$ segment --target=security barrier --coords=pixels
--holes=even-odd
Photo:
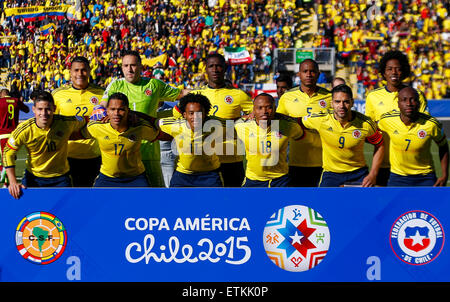
[[[214,282],[410,282],[449,281],[450,254],[444,238],[450,224],[450,188],[265,188],[181,189],[148,188],[136,189],[29,188],[25,190],[21,199],[14,201],[6,189],[0,190],[0,209],[3,216],[0,222],[0,281],[75,281]]]

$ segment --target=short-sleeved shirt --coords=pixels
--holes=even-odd
[[[390,156],[391,172],[404,176],[411,175],[427,174],[434,171],[433,161],[430,149],[432,140],[440,146],[446,145],[447,141],[446,136],[443,131],[442,125],[438,120],[431,116],[420,112],[418,119],[413,123],[407,126],[402,121],[400,117],[400,112],[395,109],[382,115],[378,123],[378,127],[389,137],[390,141]]]
[[[310,129],[314,129],[319,132],[323,148],[323,167],[324,171],[339,173],[350,172],[366,166],[364,154],[364,143],[367,142],[374,145],[382,143],[383,139],[380,131],[378,131],[376,123],[366,116],[356,111],[352,111],[353,119],[343,127],[339,121],[335,118],[332,110],[321,113],[316,113],[309,116],[303,117],[302,121],[305,127]]]
[[[142,77],[139,82],[133,84],[122,78],[112,81],[107,87],[103,96],[102,101],[107,101],[109,96],[116,92],[120,92],[128,96],[130,109],[149,115],[156,118],[157,116],[157,110],[161,101],[175,101],[181,92],[181,89],[173,87],[157,79]],[[159,161],[160,155],[159,142],[157,141],[153,143],[143,142],[141,149],[142,159],[145,160],[155,160]]]
[[[142,140],[153,141],[158,135],[159,131],[146,121],[142,120],[135,125],[131,126],[124,132],[120,132],[113,128],[110,123],[95,122],[93,121],[88,124],[86,136],[94,138],[98,141],[102,158],[102,162],[100,172],[105,175],[113,178],[132,177],[143,173],[145,169],[141,159],[140,147]]]
[[[287,151],[290,138],[295,141],[303,138],[304,132],[300,125],[296,121],[282,118],[278,116],[272,121],[270,126],[266,129],[259,126],[254,119],[245,121],[241,119],[236,122],[235,127],[238,138],[244,143],[246,154],[246,170],[245,174],[248,179],[262,181],[266,181],[281,177],[288,174]]]
[[[68,150],[68,141],[72,133],[82,130],[86,125],[86,120],[79,120],[75,117],[67,117],[58,115],[54,115],[50,129],[46,130],[39,128],[36,124],[36,119],[32,118],[20,124],[12,133],[6,145],[3,155],[4,167],[10,167],[15,166],[16,154],[21,146],[25,146],[28,152],[28,157],[25,168],[35,176],[47,178],[61,176],[65,174],[69,171],[69,165],[67,160]]]
[[[172,117],[168,118],[159,119],[159,126],[162,131],[170,135],[174,138],[173,143],[176,143],[176,151],[173,152],[177,155],[177,162],[176,171],[186,174],[191,174],[201,172],[207,172],[215,170],[220,167],[220,162],[215,150],[214,140],[208,142],[208,137],[213,134],[213,132],[203,131],[193,131],[189,126],[185,118],[177,119]],[[219,128],[223,126],[222,122],[217,121]],[[224,131],[221,129],[217,129],[217,131]]]
[[[300,89],[300,87],[293,88],[282,95],[279,101],[276,111],[279,113],[296,118],[307,116],[313,113],[321,112],[330,108],[331,104],[331,93],[326,89],[318,86],[317,90],[311,97]],[[297,141],[291,141],[289,149],[289,166],[308,167],[318,167],[322,166],[322,144],[319,136],[316,131],[306,130],[307,133],[304,139]]]
[[[16,128],[18,124],[19,114],[19,101],[17,98],[9,97],[0,98],[0,135],[4,134],[8,134],[12,132]]]
[[[80,119],[91,116],[94,106],[99,104],[104,92],[104,88],[90,83],[86,89],[77,89],[70,85],[63,86],[53,91],[52,94],[55,101],[56,109],[55,113],[66,116],[74,116]],[[100,153],[96,140],[90,139],[83,140],[69,141],[69,146],[68,157],[72,158],[85,159],[97,157],[101,154]]]

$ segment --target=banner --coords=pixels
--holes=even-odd
[[[12,45],[13,42],[17,40],[17,38],[14,34],[14,36],[0,36],[0,48],[8,47]]]
[[[57,6],[34,6],[15,8],[9,8],[5,9],[5,13],[7,18],[24,18],[26,22],[38,20],[43,20],[46,16],[53,17],[64,18],[67,11],[70,6],[68,5],[59,5]]]
[[[314,61],[314,52],[312,51],[297,51],[296,54],[296,62],[297,64],[302,62],[303,60],[308,59],[313,59]]]
[[[233,47],[225,47],[224,56],[227,62],[232,65],[244,64],[248,64],[252,62],[252,60],[249,53],[246,49],[245,47],[231,48]]]
[[[386,282],[450,282],[450,252],[445,239],[450,225],[450,188],[225,188],[221,189],[205,188],[168,189],[164,188],[116,189],[49,188],[37,189],[28,188],[20,200],[13,200],[6,189],[0,190],[0,211],[4,214],[0,222],[0,282],[34,281],[85,282]]]
[[[155,66],[157,63],[161,63],[162,66],[166,66],[165,65],[167,61],[167,55],[166,53],[159,56],[152,58],[146,58],[142,59],[142,65],[145,65],[151,67]]]

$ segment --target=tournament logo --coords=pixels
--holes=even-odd
[[[425,130],[419,130],[417,134],[420,139],[424,139],[426,137],[427,133]]]
[[[224,99],[225,103],[228,104],[232,104],[233,102],[234,101],[232,96],[227,95]]]
[[[402,214],[394,223],[390,232],[390,244],[396,256],[404,262],[413,265],[424,265],[436,259],[442,250],[444,245],[445,238],[444,231],[440,222],[432,214],[422,211],[417,210]]]
[[[322,100],[318,100],[320,101],[318,102],[320,107],[322,108],[326,108],[327,107],[327,103],[324,99],[320,99]]]
[[[353,131],[352,134],[353,138],[358,139],[361,137],[361,131],[357,129]]]
[[[268,256],[274,264],[283,269],[288,271],[297,272],[306,271],[318,265],[326,255],[328,251],[330,243],[330,233],[326,222],[320,214],[313,209],[302,205],[292,205],[280,209],[271,216],[265,227],[263,237],[264,243],[264,247]]]
[[[61,256],[65,249],[67,242],[67,236],[66,231],[62,223],[58,218],[51,214],[46,212],[34,212],[23,218],[17,226],[15,238],[17,248],[22,257],[36,264],[48,264],[53,262]]]

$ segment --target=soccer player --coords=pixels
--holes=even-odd
[[[332,82],[332,88],[333,88],[339,85],[346,84],[345,80],[341,77],[337,77],[333,79]]]
[[[170,187],[223,187],[223,181],[219,169],[221,164],[215,149],[216,148],[215,141],[221,142],[221,139],[211,139],[215,132],[210,129],[206,129],[205,125],[208,121],[215,120],[218,129],[215,129],[219,134],[223,132],[223,123],[219,121],[215,117],[206,115],[211,109],[211,104],[206,96],[199,94],[190,93],[181,98],[178,105],[178,109],[182,114],[183,118],[164,118],[159,120],[159,124],[160,130],[172,136],[176,145],[176,153],[178,157],[176,168],[170,182]],[[211,143],[207,144],[210,139]]]
[[[404,87],[398,93],[398,106],[399,110],[393,110],[382,115],[378,124],[384,135],[389,137],[390,143],[389,147],[390,171],[388,186],[446,186],[448,176],[449,150],[446,136],[443,131],[441,123],[431,116],[419,111],[421,105],[419,92],[411,87]],[[437,179],[430,150],[432,140],[438,145],[442,176]]]
[[[311,59],[306,59],[300,63],[300,76],[301,82],[300,86],[292,89],[283,94],[279,101],[276,112],[295,118],[303,117],[330,108],[331,96],[330,92],[326,89],[316,85],[318,77],[320,73],[318,63]],[[300,187],[317,187],[322,173],[322,146],[320,138],[316,131],[306,130],[307,133],[304,139],[297,141],[291,140],[289,148],[289,173],[291,176],[293,186]]]
[[[407,58],[401,51],[393,50],[395,51],[389,51],[380,59],[380,73],[386,82],[386,85],[380,88],[370,91],[366,98],[365,114],[377,123],[380,119],[381,115],[394,109],[398,109],[398,91],[406,86],[403,81],[411,75],[411,68]],[[385,147],[385,153],[383,161],[377,180],[377,185],[386,187],[390,172],[389,165],[389,137],[385,137],[384,141]],[[419,92],[419,112],[427,112],[427,100],[422,92]]]
[[[147,187],[150,185],[147,178],[144,165],[142,162],[140,148],[143,140],[149,141],[153,141],[158,137],[159,131],[151,122],[140,118],[135,124],[131,122],[128,97],[122,93],[114,93],[108,97],[106,108],[109,121],[106,123],[99,121],[92,121],[88,124],[86,136],[91,137],[97,140],[100,148],[102,161],[100,172],[94,183],[94,187]]]
[[[67,117],[54,114],[56,109],[52,95],[44,91],[36,96],[32,109],[35,117],[28,120],[22,123],[12,132],[11,136],[8,140],[3,153],[3,157],[9,184],[8,188],[11,195],[16,199],[20,197],[22,193],[22,189],[28,187],[68,187],[72,186],[71,180],[69,174],[69,165],[67,160],[68,148],[68,141],[72,135],[80,132],[82,128],[86,126],[86,119],[79,120],[75,117]],[[21,185],[17,182],[15,174],[15,163],[17,153],[21,146],[25,146],[28,152],[28,156],[25,173]]]
[[[17,127],[19,119],[19,110],[28,113],[30,108],[17,98],[9,97],[9,89],[1,89],[0,92],[0,183],[3,183],[6,179],[6,171],[2,165],[2,153],[7,141],[10,136],[11,132]]]
[[[192,93],[197,93],[206,96],[209,100],[212,106],[209,115],[228,120],[236,120],[241,117],[242,113],[247,114],[251,112],[252,108],[252,102],[250,96],[245,92],[226,83],[225,75],[227,68],[227,64],[225,59],[221,54],[215,53],[210,53],[206,59],[206,73],[208,81],[208,85],[204,88],[192,91]],[[245,176],[243,161],[243,157],[237,149],[235,132],[230,135],[226,135],[222,146],[217,146],[221,167],[220,166],[225,187],[240,187]],[[176,111],[173,116],[177,116]],[[230,151],[233,150],[232,155]]]
[[[142,65],[141,57],[138,52],[132,51],[126,51],[122,57],[122,71],[125,76],[110,83],[107,88],[102,99],[102,105],[104,107],[109,96],[116,92],[120,92],[126,95],[130,102],[130,109],[143,113],[155,118],[157,117],[157,110],[161,101],[175,101],[190,91],[171,87],[171,86],[157,79],[141,77]],[[164,181],[162,175],[160,161],[160,149],[158,141],[153,142],[143,141],[141,147],[141,154],[142,158],[150,184],[154,187],[164,187]]]
[[[340,85],[332,88],[332,109],[327,112],[315,113],[305,117],[302,120],[304,127],[317,130],[319,132],[323,148],[323,171],[319,187],[337,187],[347,185],[360,185],[364,187],[375,186],[377,174],[383,157],[384,149],[382,133],[377,129],[376,123],[366,116],[358,112],[351,110],[354,104],[353,95],[350,87],[346,85]],[[364,156],[364,143],[367,142],[375,146],[375,151],[373,157],[372,166],[369,173]]]
[[[294,120],[275,113],[275,99],[269,94],[263,93],[254,98],[253,111],[254,119],[245,120],[241,119],[236,122],[235,127],[238,137],[245,144],[246,158],[247,162],[244,182],[242,187],[286,187],[290,185],[290,181],[289,170],[287,160],[287,151],[289,139],[298,140],[303,138],[304,132],[300,125]]]
[[[279,100],[283,94],[287,91],[293,88],[293,82],[291,76],[288,74],[282,74],[276,79],[276,82],[277,94]]]
[[[89,82],[90,69],[89,62],[85,57],[77,56],[71,60],[70,71],[70,77],[71,83],[54,90],[52,93],[56,106],[56,113],[65,116],[74,116],[81,120],[85,117],[91,116],[94,106],[98,105],[104,93],[104,89],[94,84]],[[78,140],[69,141],[68,161],[70,168],[70,173],[74,187],[92,187],[93,183],[99,172],[101,161],[100,153],[97,141],[92,139]]]

